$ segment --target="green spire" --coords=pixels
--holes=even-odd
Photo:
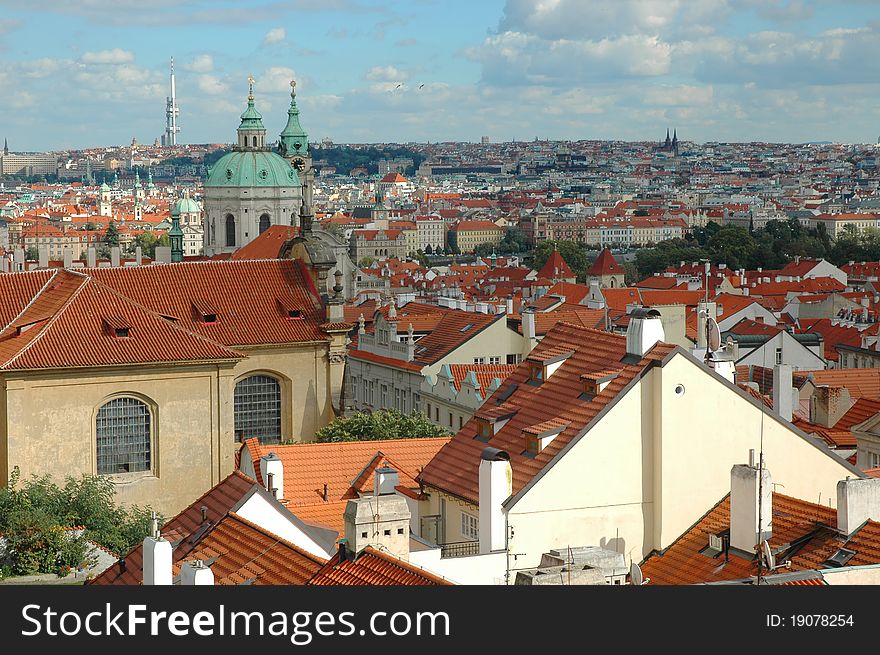
[[[156,188],[153,182],[151,167],[149,170],[148,168],[148,181],[147,188],[152,189]]]
[[[291,103],[288,112],[288,120],[284,129],[280,134],[280,148],[283,155],[288,157],[297,154],[306,156],[308,152],[308,137],[301,125],[299,118],[299,112],[295,98],[295,89],[296,83],[294,79],[290,82],[291,90]]]
[[[180,212],[178,203],[175,203],[171,210],[172,226],[168,233],[169,237],[171,252],[171,262],[183,262],[183,233],[180,224]]]
[[[241,114],[241,123],[238,130],[265,130],[262,120],[262,116],[255,108],[253,91],[254,79],[252,76],[248,78],[249,84],[249,91],[247,109]]]

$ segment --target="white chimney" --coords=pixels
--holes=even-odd
[[[506,522],[502,504],[512,493],[512,472],[509,453],[489,446],[482,451],[479,469],[479,519],[480,553],[485,554],[506,549]]]
[[[513,298],[507,298],[506,301],[506,313],[509,314],[513,314],[514,303]]]
[[[273,452],[271,452],[261,458],[260,463],[260,470],[268,491],[273,494],[276,499],[281,500],[284,496],[284,469],[282,460]],[[270,486],[270,475],[272,480]]]
[[[640,358],[657,343],[664,340],[665,336],[660,313],[654,309],[639,308],[632,311],[630,315],[630,320],[626,334],[626,351],[628,355],[633,355]]]
[[[383,495],[395,493],[395,488],[400,485],[398,472],[393,468],[386,466],[376,470],[375,475],[375,487],[376,495]]]
[[[837,482],[837,527],[840,532],[848,536],[854,532],[868,520],[880,520],[880,478],[848,479]]]
[[[734,465],[731,470],[730,513],[730,544],[732,548],[748,553],[754,553],[756,545],[772,536],[772,483],[769,471],[764,467],[761,471],[754,463],[754,450],[750,450],[750,464]],[[759,527],[759,485],[761,498],[760,509],[761,519]]]
[[[366,496],[348,501],[344,514],[344,531],[347,548],[356,554],[362,551],[365,547],[370,546],[399,558],[407,560],[409,556],[410,524],[411,514],[406,498],[396,493],[391,493],[377,496]]]
[[[120,266],[120,248],[117,246],[113,246],[111,249],[111,266],[116,267]]]
[[[63,251],[63,264],[64,268],[68,269],[72,268],[72,261],[73,263],[72,254],[72,249],[68,246],[64,246]]]
[[[44,247],[40,247],[38,251],[38,260],[39,268],[48,268],[49,262],[49,253],[48,248]]]
[[[172,548],[171,543],[162,537],[159,531],[157,520],[154,512],[152,520],[151,535],[146,537],[143,542],[143,585],[172,585]]]
[[[531,310],[524,309],[521,314],[522,318],[522,329],[525,342],[525,352],[530,352],[532,348],[536,345],[536,336],[535,313]]]
[[[91,268],[96,267],[97,259],[96,249],[91,245],[87,250],[87,266]]]
[[[792,420],[793,405],[792,382],[792,370],[790,365],[786,364],[776,364],[773,369],[773,408],[780,417],[789,422]]]
[[[214,586],[214,576],[212,570],[202,560],[193,560],[185,563],[181,568],[180,577],[180,584],[183,586]]]

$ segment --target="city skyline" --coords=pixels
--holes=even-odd
[[[248,3],[246,7],[195,0],[164,0],[146,7],[134,2],[43,3],[40,13],[0,0],[6,14],[0,21],[0,84],[12,91],[0,111],[0,123],[13,151],[36,151],[153,141],[164,133],[170,57],[175,58],[181,144],[231,142],[235,119],[245,106],[248,74],[255,76],[257,103],[272,139],[283,128],[291,78],[297,79],[297,97],[310,138],[353,143],[451,141],[561,139],[660,140],[668,127],[677,129],[681,140],[875,143],[874,111],[880,91],[875,53],[880,42],[880,12],[869,2],[717,0],[600,2],[500,0],[475,3],[332,1],[317,7],[298,0]]]

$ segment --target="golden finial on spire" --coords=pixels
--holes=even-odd
[[[254,97],[253,93],[253,89],[255,81],[253,75],[249,75],[248,77],[249,89],[249,94],[248,98],[252,101]]]

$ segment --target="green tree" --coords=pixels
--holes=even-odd
[[[498,247],[497,252],[503,255],[527,252],[528,248],[524,232],[519,227],[509,227]]]
[[[0,489],[0,532],[7,538],[7,552],[0,560],[0,566],[5,572],[20,575],[38,573],[64,572],[67,568],[84,564],[86,539],[91,540],[118,554],[123,554],[149,534],[150,508],[118,506],[114,501],[115,487],[110,478],[95,476],[67,477],[63,486],[59,486],[49,476],[33,477],[22,484],[16,467],[6,488]],[[85,530],[81,539],[65,528],[81,525]]]
[[[28,247],[25,253],[25,259],[28,261],[38,261],[39,257],[39,249],[34,245]]]
[[[108,225],[107,229],[102,239],[102,242],[109,247],[119,246],[119,235],[118,228],[113,220],[111,220]]]
[[[364,256],[359,260],[358,265],[359,267],[366,268],[370,266],[374,263],[375,259],[371,256]]]
[[[416,412],[407,415],[395,410],[380,410],[371,414],[357,413],[350,417],[339,417],[316,433],[316,442],[364,441],[410,438],[442,437],[450,434],[447,430],[430,422],[423,414]]]

